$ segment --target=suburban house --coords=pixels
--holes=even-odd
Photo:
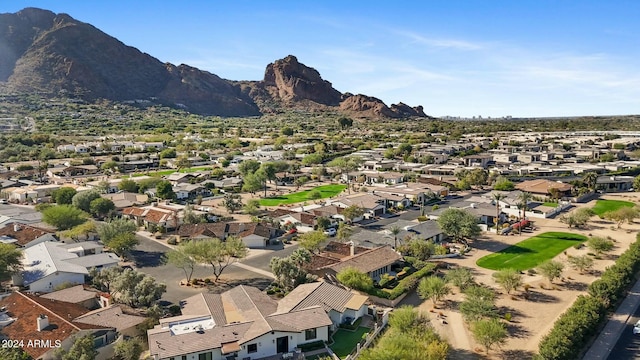
[[[360,221],[364,218],[376,217],[386,213],[387,205],[387,200],[380,196],[372,193],[355,193],[355,194],[343,196],[330,200],[330,203],[340,207],[345,208],[352,206],[357,206],[362,208],[365,212],[364,217],[353,219],[354,223]]]
[[[368,297],[363,295],[357,294],[338,286],[323,281],[304,284],[298,286],[278,302],[277,313],[286,313],[307,308],[316,305],[321,305],[333,323],[333,329],[336,329],[340,324],[349,323],[357,319],[367,315],[368,307],[367,305]]]
[[[102,197],[111,200],[114,204],[116,209],[120,210],[125,208],[134,206],[141,205],[148,203],[149,199],[148,195],[123,191],[115,193],[101,194]]]
[[[30,225],[14,222],[0,228],[0,242],[7,244],[13,244],[19,247],[26,248],[46,241],[50,241],[54,242],[59,240],[55,237],[55,232],[43,229]]]
[[[311,263],[307,265],[307,269],[313,274],[319,277],[334,277],[342,270],[351,267],[369,275],[374,281],[378,281],[381,275],[390,272],[392,265],[402,260],[402,256],[391,248],[391,246],[382,246],[374,248],[365,248],[356,246],[353,242],[345,244],[330,242],[321,253],[312,257]]]
[[[534,195],[543,196],[547,197],[553,195],[554,190],[555,192],[556,190],[559,198],[567,197],[571,196],[572,185],[558,181],[552,181],[544,179],[537,179],[533,180],[530,180],[515,184],[516,189],[534,194]]]
[[[181,183],[174,186],[173,190],[178,200],[194,199],[198,196],[206,197],[211,195],[211,191],[207,188],[199,184]]]
[[[596,190],[604,192],[619,192],[630,191],[633,187],[634,177],[630,176],[601,176],[597,178],[596,185]]]
[[[97,180],[89,182],[85,184],[88,188],[92,189],[96,189],[101,187],[106,183],[107,187],[106,189],[106,193],[116,193],[120,191],[119,186],[123,179],[119,178],[117,179],[113,179]],[[131,181],[139,182],[146,179],[150,179],[150,176],[140,176],[128,178],[128,180],[133,180]]]
[[[180,239],[189,239],[193,240],[211,238],[216,238],[224,240],[229,236],[238,236],[248,248],[264,248],[271,243],[270,241],[279,237],[285,232],[261,223],[220,223],[183,224],[178,230],[178,235]]]
[[[137,224],[145,226],[147,228],[152,227],[168,229],[175,229],[179,227],[181,223],[179,213],[182,209],[167,208],[163,206],[155,205],[140,207],[130,207],[122,209],[122,213],[124,217],[134,220]]]
[[[93,310],[99,307],[99,300],[98,302],[99,292],[84,287],[86,286],[81,284],[49,293],[44,294],[39,297],[47,299],[80,305],[90,310]]]
[[[25,345],[20,347],[34,359],[52,360],[57,358],[55,354],[56,349],[60,347],[68,350],[72,345],[75,338],[90,334],[94,336],[94,345],[99,354],[95,360],[105,360],[112,357],[114,353],[113,349],[114,343],[118,338],[116,323],[121,321],[121,317],[109,318],[101,315],[102,322],[98,323],[89,318],[81,318],[91,312],[81,305],[43,298],[19,292],[15,292],[0,301],[0,306],[5,310],[2,315],[8,324],[0,329],[0,334],[5,338]]]
[[[328,332],[333,323],[322,306],[317,304],[301,307],[284,306],[279,310],[279,304],[257,288],[241,285],[220,294],[201,293],[181,301],[182,315],[163,319],[152,329],[148,330],[148,336],[150,355],[156,360],[186,359],[191,360],[263,359],[279,355],[291,359],[298,354],[295,349],[302,344],[320,341],[328,341]]]
[[[312,214],[305,212],[298,212],[290,210],[284,209],[277,209],[272,212],[272,217],[277,221],[283,226],[291,225],[295,225],[298,232],[303,233],[313,231],[316,224],[316,216]]]
[[[24,249],[22,259],[23,271],[11,277],[14,285],[23,287],[32,292],[50,292],[62,284],[83,284],[90,268],[105,268],[118,265],[120,259],[115,254],[103,252],[100,244],[92,241],[66,244],[58,242],[46,241]]]
[[[30,201],[38,201],[46,198],[50,196],[53,191],[61,187],[60,185],[52,184],[48,184],[46,185],[33,185],[21,187],[12,187],[4,189],[3,192],[6,199],[12,202],[23,203]]]

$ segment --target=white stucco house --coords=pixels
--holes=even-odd
[[[66,244],[58,242],[46,241],[24,249],[22,261],[23,271],[12,277],[13,284],[17,286],[23,286],[31,292],[51,292],[58,286],[65,283],[78,284],[83,284],[90,268],[105,268],[118,265],[120,259],[115,254],[102,252],[102,246],[96,242],[89,242]]]
[[[156,360],[169,360],[178,359],[195,360],[260,359],[278,355],[292,359],[297,358],[296,348],[302,344],[328,340],[328,334],[332,321],[321,306],[317,305],[293,309],[278,308],[278,303],[257,288],[246,286],[239,286],[221,294],[202,293],[181,301],[182,316],[161,319],[160,324],[148,331],[150,355]]]

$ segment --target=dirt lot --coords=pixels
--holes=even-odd
[[[473,243],[474,250],[463,258],[451,261],[452,264],[472,268],[476,277],[476,281],[493,287],[500,293],[496,302],[502,313],[510,312],[513,317],[511,322],[507,324],[510,336],[500,350],[494,350],[488,355],[475,343],[467,325],[463,323],[461,315],[456,311],[457,305],[464,298],[458,289],[454,287],[453,294],[447,297],[445,306],[430,314],[435,328],[447,339],[453,348],[451,359],[472,359],[476,358],[497,359],[529,359],[537,350],[538,342],[551,328],[557,317],[569,307],[578,295],[586,293],[587,286],[628,247],[640,229],[640,224],[623,224],[621,229],[616,229],[614,224],[594,216],[586,229],[570,229],[556,219],[535,220],[536,231],[512,236],[502,236],[487,234]],[[493,271],[477,267],[475,263],[480,258],[537,234],[550,231],[564,231],[596,236],[611,237],[617,244],[611,253],[596,261],[590,274],[580,274],[566,265],[562,280],[556,280],[552,289],[547,280],[538,275],[524,275],[524,281],[531,286],[529,300],[522,298],[522,288],[508,296],[496,283],[491,276]],[[589,252],[587,247],[580,249],[570,248],[556,257],[557,260],[566,261],[567,255],[572,256],[585,254]],[[623,200],[637,202],[640,198],[638,193],[605,195],[603,198]],[[431,301],[424,301],[420,307],[423,311],[431,311],[433,307]],[[446,320],[446,325],[436,318],[437,312],[442,312]],[[577,206],[593,207],[595,201]]]

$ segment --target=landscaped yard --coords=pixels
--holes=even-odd
[[[587,240],[587,237],[582,235],[562,232],[547,232],[542,234],[529,238],[505,249],[499,252],[485,256],[477,261],[477,265],[481,267],[493,270],[498,270],[508,268],[512,268],[518,270],[526,270],[534,267],[546,261],[551,259],[569,247],[579,244]]]
[[[276,206],[284,204],[290,204],[314,200],[309,198],[309,194],[313,191],[319,191],[321,195],[321,198],[328,198],[336,195],[342,192],[346,187],[346,185],[334,184],[329,185],[324,185],[316,187],[315,188],[298,192],[280,196],[261,199],[259,204],[262,206]]]
[[[542,206],[550,207],[554,208],[558,207],[558,203],[552,202],[546,202],[542,203]]]
[[[592,209],[596,215],[601,216],[605,213],[617,210],[623,207],[632,207],[636,205],[631,202],[619,200],[597,200],[596,205]]]
[[[342,359],[343,359],[353,351],[356,347],[357,343],[361,341],[364,334],[369,332],[370,328],[360,327],[354,331],[351,331],[343,329],[339,329],[333,336],[334,343],[330,347],[335,354]]]

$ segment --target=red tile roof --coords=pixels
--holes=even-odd
[[[17,243],[22,246],[26,245],[30,242],[42,236],[49,234],[55,234],[55,232],[46,230],[28,225],[22,224],[12,223],[0,229],[0,236],[8,236],[17,240]]]
[[[29,340],[50,340],[53,344],[57,340],[62,341],[81,330],[105,329],[104,327],[80,323],[72,320],[90,311],[80,305],[47,299],[16,292],[0,301],[0,306],[6,307],[8,316],[16,319],[13,323],[0,329],[0,333],[10,339],[21,341],[25,344],[24,351],[35,359],[52,349],[44,347],[28,347]],[[42,314],[47,315],[50,325],[42,331],[37,331],[37,318]]]

